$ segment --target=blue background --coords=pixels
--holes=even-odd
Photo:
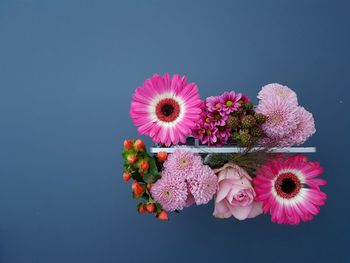
[[[8,263],[57,262],[275,262],[350,262],[349,252],[350,230],[348,153],[349,145],[349,45],[350,6],[344,1],[143,1],[60,1],[0,0],[0,258],[0,262]],[[213,204],[184,210],[180,215],[171,215],[170,222],[162,222],[149,216],[139,216],[135,210],[136,201],[131,198],[130,186],[122,182],[122,143],[125,138],[139,138],[128,114],[133,89],[154,73],[168,72],[188,75],[188,79],[199,84],[202,97],[219,94],[226,90],[242,91],[254,99],[262,85],[272,82],[280,82],[296,90],[301,104],[314,113],[318,132],[307,144],[319,147],[317,154],[310,155],[310,159],[320,161],[325,169],[323,177],[329,182],[324,190],[328,195],[327,204],[313,221],[296,226],[282,226],[270,223],[269,215],[242,222],[216,219],[211,216]],[[151,140],[144,138],[149,146]]]

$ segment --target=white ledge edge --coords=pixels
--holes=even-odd
[[[198,153],[238,153],[243,152],[247,150],[247,148],[243,147],[216,147],[196,146],[185,146],[181,147],[151,147],[150,150],[151,153],[156,153],[161,152],[172,153],[177,149],[184,149],[191,152]],[[275,153],[315,153],[316,151],[316,147],[283,147],[285,148],[273,147],[275,148],[270,148],[270,152]],[[262,150],[266,148],[259,147],[255,147],[250,149],[250,153],[251,152]]]

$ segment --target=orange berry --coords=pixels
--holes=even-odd
[[[168,220],[168,215],[166,211],[162,211],[157,215],[160,220]]]
[[[130,172],[127,172],[127,171],[123,173],[123,178],[125,182],[128,182],[130,180],[131,176]]]
[[[149,213],[153,213],[155,210],[155,205],[153,203],[150,203],[146,204],[146,209]]]
[[[128,150],[132,148],[133,146],[133,142],[130,140],[125,140],[124,143],[124,149]]]
[[[149,163],[148,162],[144,160],[144,162],[143,160],[140,164],[140,169],[146,171],[149,169]]]
[[[158,160],[161,161],[165,161],[167,158],[167,153],[162,151],[163,152],[158,152],[157,155]]]
[[[128,155],[127,157],[127,161],[132,164],[133,164],[137,161],[137,157],[134,155]]]
[[[138,151],[142,151],[144,149],[145,145],[143,141],[143,140],[138,139],[134,142],[134,146]]]
[[[143,189],[140,184],[136,181],[134,181],[132,185],[132,188],[135,195],[141,195],[143,193]]]
[[[142,214],[146,212],[144,205],[140,205],[138,209],[138,211],[141,215]]]

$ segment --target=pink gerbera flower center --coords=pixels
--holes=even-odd
[[[274,187],[276,191],[279,196],[286,199],[290,199],[296,196],[300,191],[302,187],[301,181],[300,180],[295,174],[291,173],[283,173],[281,174],[280,174],[275,182]]]
[[[161,100],[160,100],[156,106],[156,116],[157,116],[159,120],[166,122],[172,122],[176,120],[179,117],[180,113],[180,107],[179,103],[175,100],[171,98],[166,98]]]

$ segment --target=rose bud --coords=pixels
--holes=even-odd
[[[167,212],[163,210],[164,211],[162,211],[156,216],[161,220],[168,220],[168,216]]]
[[[132,164],[133,164],[137,161],[137,157],[134,155],[128,155],[127,157],[127,161]]]
[[[138,151],[142,151],[144,149],[145,145],[143,141],[144,140],[137,139],[134,144],[134,146]]]
[[[152,203],[148,203],[147,205],[146,203],[146,208],[147,212],[152,213],[155,211],[155,205]]]
[[[130,172],[127,171],[123,173],[123,179],[126,183],[127,182],[130,180],[131,176]]]
[[[132,148],[133,146],[133,142],[130,140],[125,140],[124,143],[124,149],[128,150]]]
[[[146,171],[149,169],[149,163],[148,162],[144,160],[144,162],[143,160],[140,164],[140,169]]]
[[[163,151],[162,152],[158,152],[157,154],[157,158],[158,160],[163,162],[164,161],[167,159],[167,153]]]

